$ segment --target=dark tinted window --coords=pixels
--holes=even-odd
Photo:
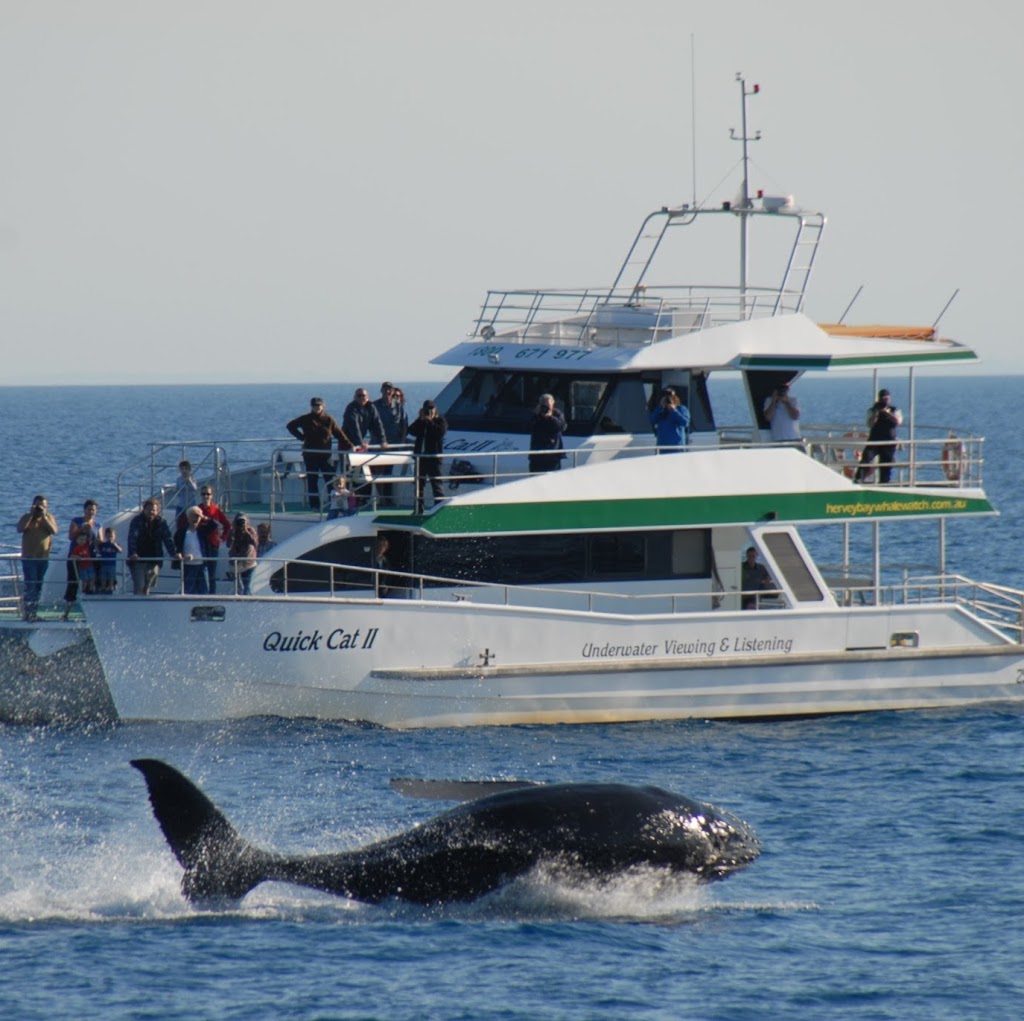
[[[566,584],[611,580],[710,577],[710,533],[704,529],[684,532],[625,532],[564,535],[525,535],[478,538],[439,539],[417,536],[413,537],[412,572],[444,577],[500,584]]]
[[[567,373],[527,372],[498,369],[465,368],[439,393],[437,403],[450,428],[456,430],[529,433],[539,397],[546,392],[552,394],[558,407],[566,417],[568,434],[582,436],[608,432],[650,432],[646,408],[647,391],[639,376],[578,375]]]

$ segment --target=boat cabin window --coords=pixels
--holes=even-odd
[[[538,400],[542,393],[551,393],[566,417],[568,435],[581,436],[610,432],[651,432],[646,411],[648,391],[639,375],[577,375],[565,373],[526,372],[466,367],[441,392],[436,401],[451,430],[529,434]]]
[[[574,534],[516,535],[512,536],[440,538],[414,535],[411,569],[414,573],[497,584],[565,584],[636,579],[707,578],[711,576],[711,546],[709,530]]]
[[[373,538],[365,536],[354,537],[350,536],[318,547],[305,553],[298,559],[289,562],[272,575],[270,584],[273,591],[295,593],[332,591],[342,596],[347,590],[372,588],[372,577],[366,572],[346,569],[345,564],[368,568],[372,567],[372,554]]]

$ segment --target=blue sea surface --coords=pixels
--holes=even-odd
[[[0,1002],[5,1019],[195,1019],[743,1019],[769,1017],[880,1019],[985,1019],[1017,1017],[1024,998],[1024,708],[1016,705],[953,711],[882,713],[790,721],[665,723],[394,732],[357,724],[259,719],[229,723],[43,727],[0,725]],[[151,815],[142,778],[127,763],[134,757],[164,758],[197,780],[247,838],[263,846],[303,854],[356,847],[425,820],[446,805],[400,797],[387,786],[391,777],[650,782],[714,803],[748,820],[764,843],[763,856],[745,871],[712,886],[640,872],[606,884],[570,885],[562,875],[534,874],[472,904],[425,908],[401,904],[364,905],[280,884],[260,886],[238,904],[198,910],[180,896],[180,871]],[[278,434],[316,391],[339,413],[352,387],[318,386],[0,388],[0,433],[7,470],[0,494],[0,542],[17,543],[14,524],[36,491],[45,491],[63,529],[88,495],[113,510],[116,474],[156,439]],[[919,421],[986,435],[986,489],[1003,516],[951,523],[947,553],[950,569],[1010,585],[1021,585],[1020,471],[1024,442],[1016,379],[918,379]],[[871,380],[807,381],[797,387],[807,421],[860,420],[870,397]],[[935,560],[934,535],[904,523],[898,536],[916,563]],[[718,418],[738,420],[739,389],[726,380]],[[438,388],[409,386],[414,401]]]

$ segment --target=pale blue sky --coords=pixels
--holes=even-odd
[[[0,0],[0,383],[334,381],[447,378],[428,358],[463,338],[487,288],[598,285],[610,281],[643,214],[668,203],[734,196],[739,149],[728,132],[739,125],[737,70],[763,90],[750,104],[750,128],[761,130],[751,183],[827,213],[830,222],[806,309],[817,320],[835,320],[861,284],[865,285],[849,322],[931,323],[956,288],[961,292],[941,323],[942,333],[972,344],[984,358],[979,372],[1021,371],[1015,315],[1022,235],[1019,41],[1024,33],[1024,7],[1000,2],[731,2],[560,0],[389,2],[141,2],[137,0]],[[696,190],[691,149],[691,34],[696,50]]]

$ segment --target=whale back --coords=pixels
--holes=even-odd
[[[282,856],[261,850],[243,840],[216,806],[185,776],[159,760],[142,759],[131,762],[146,778],[153,811],[172,850],[185,872],[181,886],[187,898],[240,897],[260,882],[278,879],[370,902],[396,897],[419,903],[476,899],[546,861],[591,878],[643,865],[690,873],[704,881],[723,877],[755,860],[761,849],[758,840],[743,821],[710,806],[658,788],[611,784],[564,784],[524,786],[461,804],[397,835],[356,850],[324,855]]]

